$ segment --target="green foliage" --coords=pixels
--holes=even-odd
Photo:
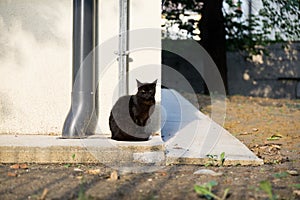
[[[84,180],[80,183],[80,187],[79,188],[77,200],[90,200],[92,199],[91,196],[86,194],[85,189],[85,182]]]
[[[167,7],[169,9],[175,10],[179,8],[186,9],[188,9],[196,11],[200,11],[202,7],[202,0],[192,0],[194,1],[188,0],[162,0],[163,6],[163,7]]]
[[[215,181],[211,181],[202,185],[195,185],[194,188],[195,192],[200,195],[206,198],[207,199],[225,200],[227,197],[228,193],[230,189],[228,188],[225,189],[222,197],[220,197],[213,193],[212,188],[213,190],[213,187],[218,185],[219,184]]]
[[[262,0],[263,8],[259,11],[259,15],[263,17],[263,26],[265,30],[269,32],[274,31],[274,36],[276,41],[287,41],[296,40],[300,38],[300,26],[299,19],[300,13],[299,8],[300,10],[300,4],[299,0],[276,0],[272,1],[266,0]]]
[[[225,152],[223,152],[220,154],[220,158],[221,166],[223,166],[225,161]]]
[[[258,30],[255,28],[259,26],[259,17],[252,14],[246,19],[244,18],[242,8],[242,2],[238,1],[235,5],[232,0],[225,0],[225,2],[228,6],[227,10],[223,9],[225,20],[226,42],[227,50],[232,51],[238,51],[236,50],[247,51],[251,55],[261,54],[265,50],[261,47],[266,45],[266,34],[263,33],[262,30]]]
[[[260,184],[260,189],[266,192],[267,193],[270,200],[275,200],[277,199],[276,195],[273,194],[272,190],[272,186],[270,182],[268,181],[261,181]]]
[[[67,168],[71,167],[71,164],[67,163],[69,164],[65,164],[64,167]]]
[[[300,189],[300,184],[293,184],[292,187],[297,188],[295,189]]]
[[[300,38],[300,25],[299,21],[300,15],[300,0],[276,0],[272,1],[266,0],[262,0],[262,6],[256,9],[251,3],[253,0],[244,1],[240,0],[224,0],[224,5],[223,12],[225,20],[225,25],[227,50],[234,51],[246,52],[246,56],[250,56],[260,54],[268,54],[265,48],[265,46],[271,43],[290,41],[298,41]],[[179,30],[184,30],[192,37],[196,35],[201,37],[197,31],[199,20],[191,19],[187,21],[180,19],[182,15],[186,16],[188,14],[185,11],[189,10],[200,13],[203,6],[201,0],[196,0],[192,1],[186,0],[162,0],[163,6],[162,16],[171,23],[167,24],[164,24],[163,27],[169,26],[178,25]],[[242,9],[242,3],[246,3],[251,6],[252,13],[246,18]]]
[[[218,157],[219,156],[210,154],[206,155],[207,159],[207,162],[205,164],[206,167],[211,166],[223,166],[225,161],[225,152],[222,152],[219,157],[219,160]]]
[[[267,138],[268,141],[271,141],[278,140],[283,137],[282,135],[278,134],[273,134],[272,136]]]
[[[287,172],[283,172],[281,173],[275,173],[273,176],[276,178],[280,178],[278,179],[283,178],[287,177],[288,173]]]
[[[263,5],[256,15],[252,14],[245,19],[242,9],[242,1],[238,0],[235,4],[233,0],[225,0],[225,5],[227,5],[228,9],[223,9],[225,20],[225,24],[227,44],[227,49],[231,51],[236,51],[238,50],[247,52],[249,56],[260,54],[267,53],[264,47],[270,43],[300,40],[300,25],[299,21],[300,11],[300,4],[299,0],[276,0],[272,1],[266,0],[262,0]],[[248,0],[248,4],[250,4],[251,0]]]
[[[163,37],[165,37],[173,39],[177,38],[178,39],[186,39],[180,32],[186,33],[188,39],[194,36],[199,36],[199,33],[194,31],[197,29],[199,21],[200,21],[200,17],[192,16],[200,12],[202,5],[201,0],[192,0],[194,1],[186,0],[162,0],[162,18],[168,20],[162,25],[163,29]],[[175,28],[176,30],[178,27],[178,33],[173,33],[172,32],[171,27]],[[171,36],[174,35],[175,34],[175,36]],[[190,12],[192,11],[193,13]]]

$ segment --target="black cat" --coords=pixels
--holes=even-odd
[[[120,97],[113,107],[110,114],[109,123],[110,128],[112,135],[112,139],[120,141],[147,141],[152,133],[150,130],[147,130],[146,125],[149,124],[148,120],[150,116],[154,111],[156,86],[157,80],[152,83],[142,83],[137,80],[138,91],[135,95],[131,95],[125,96]]]

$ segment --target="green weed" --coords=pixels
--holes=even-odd
[[[64,167],[67,168],[71,167],[71,164],[69,163],[67,164],[65,164]]]
[[[300,184],[294,184],[292,185],[291,186],[297,189],[300,189]]]
[[[209,154],[205,156],[208,158],[208,159],[206,163],[205,162],[205,167],[212,166],[216,165],[217,157],[217,155],[213,155]]]
[[[194,188],[195,192],[200,195],[205,197],[207,199],[225,200],[227,198],[229,190],[231,189],[227,188],[226,188],[223,193],[223,195],[224,196],[220,197],[213,193],[212,188],[213,190],[213,187],[218,185],[219,184],[215,181],[211,181],[202,185],[195,185]]]
[[[221,166],[223,166],[225,161],[225,152],[223,152],[220,154],[220,158]]]
[[[222,152],[219,157],[219,161],[218,158],[218,157],[219,156],[210,154],[206,155],[206,156],[208,159],[206,163],[205,164],[206,167],[211,166],[223,166],[225,161],[225,152]]]
[[[85,182],[86,181],[82,181],[80,185],[78,196],[77,200],[90,200],[92,199],[91,196],[86,194],[84,186]]]
[[[261,190],[262,190],[267,193],[270,200],[276,200],[277,198],[277,196],[273,194],[272,187],[271,183],[270,182],[266,180],[267,181],[262,181],[260,182],[260,186],[259,186]]]
[[[273,177],[278,178],[278,179],[287,177],[288,173],[286,172],[282,172],[280,173],[275,173],[273,176]]]
[[[283,137],[281,134],[274,134],[266,139],[269,141],[271,141],[278,140]]]

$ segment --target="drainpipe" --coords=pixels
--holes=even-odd
[[[96,73],[95,64],[96,60],[94,51],[96,40],[96,18],[97,0],[73,0],[73,53],[72,57],[73,64],[72,81],[71,107],[64,124],[62,134],[62,138],[83,138],[89,135],[95,134],[95,126],[97,119],[96,110],[96,78]]]
[[[128,94],[128,78],[127,74],[128,70],[128,39],[129,19],[129,0],[119,0],[120,11],[119,22],[119,53],[118,51],[119,57],[118,59],[119,63],[119,78],[120,82],[119,87],[119,97]]]

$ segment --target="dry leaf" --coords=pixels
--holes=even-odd
[[[161,172],[162,177],[163,176],[167,176],[167,172]]]
[[[6,174],[10,177],[17,177],[19,175],[15,172],[9,172]]]
[[[48,189],[46,187],[43,191],[42,196],[41,194],[40,200],[45,200],[48,193]]]
[[[158,175],[163,176],[167,176],[167,172],[165,171],[156,171],[158,172],[154,172]]]
[[[13,164],[15,165],[11,165],[10,168],[13,169],[28,169],[28,165],[26,164]]]
[[[118,180],[119,176],[118,172],[117,171],[113,171],[110,176],[109,180],[114,181]]]
[[[13,164],[15,165],[11,165],[10,168],[13,169],[19,169],[20,167],[20,165],[18,164]]]
[[[277,162],[275,163],[282,162],[284,158],[283,157],[280,152],[281,147],[280,144],[266,144],[264,145],[256,145],[250,149],[257,155],[257,156],[263,159],[265,163],[272,163]]]
[[[22,169],[28,169],[28,165],[26,164],[21,164],[19,167]]]
[[[100,174],[100,169],[91,169],[87,171],[87,173],[92,175],[96,175]]]

